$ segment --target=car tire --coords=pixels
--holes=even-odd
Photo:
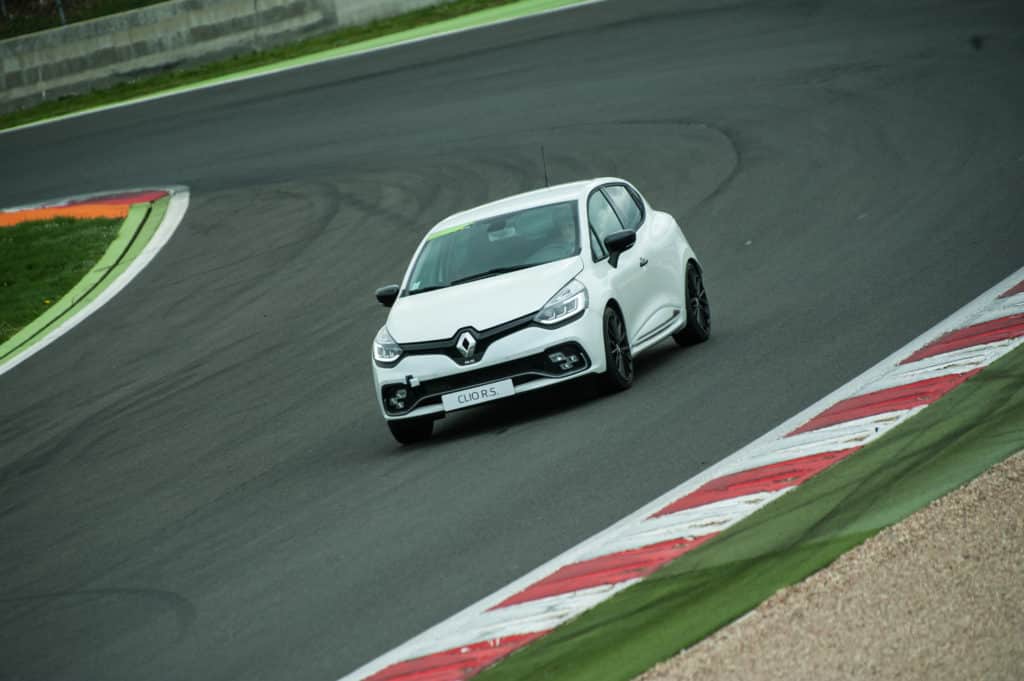
[[[635,371],[632,353],[629,345],[628,336],[625,324],[619,311],[612,307],[607,307],[604,313],[603,322],[606,369],[601,376],[603,387],[610,392],[618,392],[629,388],[633,383]]]
[[[404,445],[413,444],[427,440],[432,434],[434,424],[434,420],[429,417],[388,420],[388,426],[392,434],[397,441]]]
[[[711,317],[709,304],[701,273],[694,263],[688,262],[685,274],[685,301],[687,318],[685,327],[673,335],[674,340],[681,346],[687,346],[697,344],[705,341],[709,338]]]

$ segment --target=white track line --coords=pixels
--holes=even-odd
[[[145,247],[123,272],[105,287],[103,291],[89,303],[66,318],[26,349],[0,365],[0,375],[3,375],[45,348],[70,331],[98,310],[131,282],[149,263],[169,240],[184,217],[189,203],[189,190],[182,186],[159,188],[169,192],[169,203],[161,224]],[[105,192],[104,194],[119,193],[129,193],[137,190],[126,190],[115,192]]]

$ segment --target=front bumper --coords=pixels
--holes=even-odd
[[[408,418],[431,415],[443,416],[442,395],[506,379],[512,379],[516,394],[544,387],[586,374],[604,371],[604,345],[600,318],[589,308],[579,319],[554,329],[531,326],[496,340],[478,363],[460,365],[444,354],[420,354],[404,356],[395,367],[373,366],[376,397],[382,413],[386,419]],[[568,368],[563,368],[564,363],[552,361],[551,355],[559,351],[567,356],[576,355],[580,358]],[[391,400],[399,389],[404,389],[404,399]]]

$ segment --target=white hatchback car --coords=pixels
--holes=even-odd
[[[602,178],[551,187],[503,199],[449,217],[432,228],[421,241],[401,284],[378,288],[376,298],[391,311],[371,346],[376,397],[394,438],[405,444],[429,438],[435,420],[449,412],[596,373],[610,390],[628,389],[634,378],[633,357],[671,335],[682,345],[706,341],[710,330],[710,311],[699,261],[673,216],[653,209],[632,185],[621,179]]]

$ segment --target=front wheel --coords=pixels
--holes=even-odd
[[[389,420],[387,423],[392,434],[397,441],[402,444],[412,444],[426,440],[431,436],[433,430],[434,422],[433,418],[426,417],[395,420]]]
[[[625,324],[620,313],[612,307],[605,308],[603,320],[606,370],[601,377],[605,388],[613,393],[627,389],[632,385],[634,377],[634,364]]]
[[[710,334],[710,308],[701,273],[691,261],[687,266],[685,276],[685,301],[687,316],[685,327],[673,335],[674,340],[681,346],[692,345],[706,341]]]

